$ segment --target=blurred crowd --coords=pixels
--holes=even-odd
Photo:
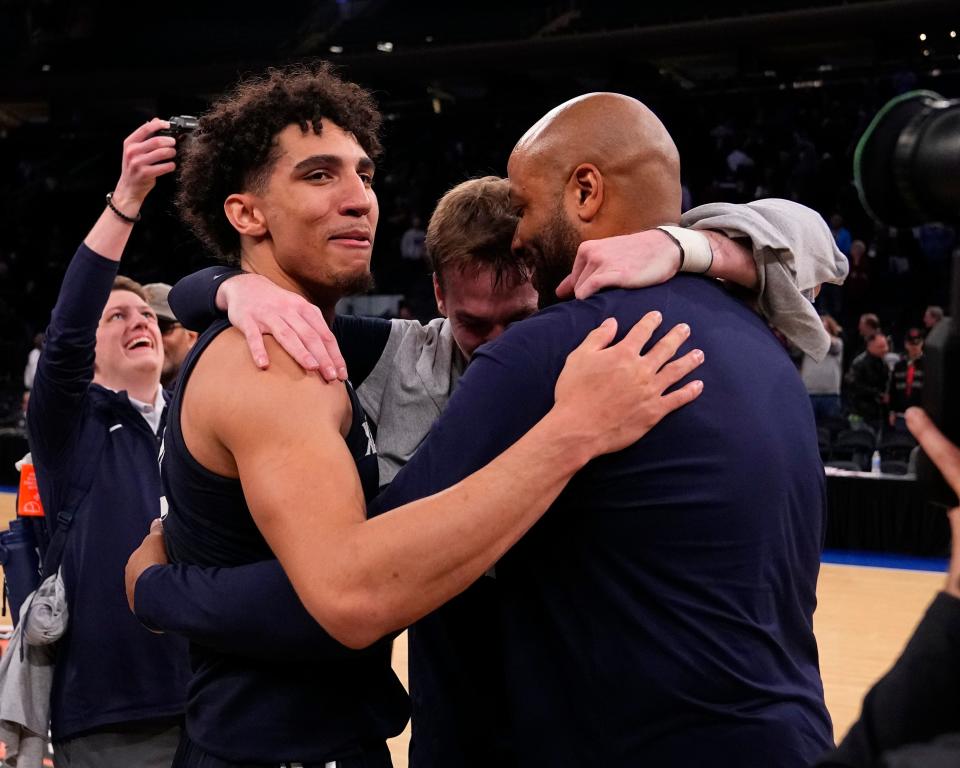
[[[712,201],[744,202],[766,196],[799,201],[819,211],[830,224],[838,244],[850,260],[850,274],[844,286],[825,286],[817,301],[818,311],[831,317],[844,344],[840,367],[847,382],[854,360],[867,346],[867,337],[858,328],[862,314],[877,314],[889,348],[879,356],[910,354],[905,339],[915,328],[925,333],[924,312],[927,306],[948,307],[949,262],[958,240],[953,228],[938,224],[900,230],[878,226],[864,213],[852,182],[852,159],[856,142],[878,107],[893,94],[929,84],[908,71],[870,83],[836,84],[823,88],[711,93],[665,89],[641,96],[659,113],[675,137],[683,159],[684,208]],[[105,115],[102,130],[84,127],[84,113],[80,112],[63,123],[27,124],[6,131],[0,143],[0,220],[6,235],[0,247],[0,413],[0,422],[10,425],[20,420],[23,394],[29,383],[29,357],[38,344],[75,241],[102,203],[103,191],[111,185],[107,157],[114,124],[130,121],[130,115]],[[455,107],[398,115],[387,123],[387,142],[392,152],[382,161],[376,182],[382,213],[373,264],[377,292],[392,298],[375,304],[376,312],[427,319],[436,315],[423,249],[424,225],[441,193],[465,177],[502,172],[509,140],[529,118],[523,84],[497,83],[499,114],[492,117],[487,106],[462,100]],[[165,179],[143,213],[148,225],[139,228],[128,250],[127,271],[143,283],[170,282],[209,262],[198,243],[176,222],[171,201],[172,180]],[[630,93],[629,81],[603,85]],[[889,399],[880,417],[888,419]]]

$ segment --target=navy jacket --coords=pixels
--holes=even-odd
[[[83,471],[95,473],[90,490],[77,507],[61,561],[70,611],[68,631],[60,643],[51,701],[52,737],[59,742],[84,732],[133,721],[177,717],[183,713],[189,668],[186,642],[176,636],[151,634],[129,611],[124,592],[124,565],[149,528],[150,521],[159,516],[160,481],[157,460],[160,443],[141,414],[131,405],[125,392],[116,393],[92,383],[97,327],[119,265],[81,245],[67,270],[38,365],[27,418],[30,445],[49,527],[54,525],[59,512],[86,482],[80,475]],[[88,459],[102,445],[96,462]]]

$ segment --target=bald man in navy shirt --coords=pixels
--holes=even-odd
[[[809,402],[794,365],[761,318],[712,280],[683,274],[663,285],[637,290],[612,290],[547,308],[478,350],[458,389],[423,446],[374,506],[383,510],[447,487],[493,458],[546,412],[563,359],[601,318],[614,315],[624,329],[652,308],[664,312],[664,327],[687,321],[707,359],[698,373],[706,384],[700,400],[664,419],[659,429],[628,449],[592,462],[578,474],[544,517],[496,566],[494,579],[485,579],[411,629],[411,678],[415,725],[411,757],[417,766],[477,765],[477,751],[500,764],[531,766],[806,766],[832,744],[831,722],[825,707],[812,621],[825,518],[825,484]],[[593,94],[562,105],[545,116],[517,143],[508,166],[513,200],[521,217],[513,245],[530,264],[542,304],[553,298],[552,288],[570,271],[579,243],[678,222],[680,214],[679,162],[675,146],[660,121],[638,101],[615,94]]]

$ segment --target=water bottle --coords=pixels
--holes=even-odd
[[[871,474],[881,474],[881,457],[879,451],[875,450],[872,455],[871,464]]]
[[[5,597],[7,597],[14,625],[19,622],[19,609],[29,593],[35,590],[39,581],[40,563],[36,543],[32,532],[21,519],[13,519],[8,531],[0,533],[0,564],[4,568],[5,588]]]

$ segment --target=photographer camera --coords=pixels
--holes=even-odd
[[[172,635],[157,635],[144,628],[128,610],[120,580],[126,560],[160,512],[159,452],[166,400],[160,381],[164,353],[156,316],[136,282],[117,276],[120,259],[143,204],[159,177],[175,170],[176,138],[161,133],[171,128],[168,121],[154,119],[140,126],[124,141],[121,174],[114,191],[106,196],[107,206],[80,246],[66,271],[37,368],[28,415],[28,430],[40,492],[52,538],[44,563],[45,576],[61,570],[70,620],[58,647],[50,697],[51,728],[57,768],[150,768],[170,765],[179,741],[189,668],[185,641]]]
[[[934,221],[953,223],[960,221],[960,100],[947,100],[935,92],[919,90],[899,95],[884,105],[873,119],[857,145],[854,160],[854,178],[863,207],[882,226],[910,227]],[[960,412],[955,394],[960,384],[960,328],[954,318],[960,317],[960,258],[959,252],[954,254],[950,290],[952,316],[932,325],[924,343],[924,384],[923,405],[926,412],[951,440],[960,442]],[[918,471],[928,501],[945,509],[954,505],[954,495],[926,460],[921,460]]]
[[[906,425],[918,441],[927,459],[920,464],[920,477],[926,498],[934,505],[947,508],[952,534],[952,552],[945,589],[934,599],[894,667],[866,694],[860,716],[838,748],[817,762],[817,768],[937,768],[960,765],[960,589],[960,507],[956,506],[960,487],[960,450],[954,442],[960,438],[960,414],[956,398],[960,344],[957,324],[946,317],[933,328],[925,340],[924,408],[907,408],[905,415]],[[933,220],[960,220],[960,101],[949,101],[930,91],[915,91],[893,98],[876,115],[856,148],[854,176],[864,208],[881,224],[909,226]],[[954,256],[951,292],[954,318],[960,310],[960,257]]]

